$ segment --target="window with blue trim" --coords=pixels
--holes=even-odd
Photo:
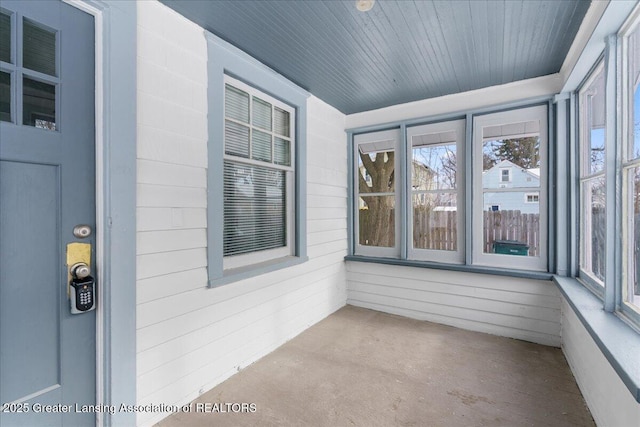
[[[205,33],[208,47],[208,112],[207,225],[207,266],[209,287],[217,287],[305,262],[307,258],[306,235],[306,123],[308,93],[238,49],[209,33]]]
[[[223,243],[224,269],[231,269],[292,255],[293,235],[295,172],[293,163],[295,143],[294,137],[295,109],[233,78],[225,76],[224,172],[224,224]]]
[[[354,180],[354,255],[394,258],[415,261],[496,267],[542,272],[548,272],[547,152],[548,148],[547,105],[538,105],[474,116],[472,120],[460,119],[408,126],[382,131],[356,133],[353,138]],[[467,128],[473,122],[473,132],[467,140]],[[473,174],[470,185],[465,177],[472,170]],[[467,159],[466,151],[472,151],[473,160]]]

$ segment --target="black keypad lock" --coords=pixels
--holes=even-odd
[[[95,279],[89,275],[89,267],[85,264],[80,264],[71,268],[72,279],[70,283],[70,309],[72,314],[78,314],[90,311],[95,309]]]

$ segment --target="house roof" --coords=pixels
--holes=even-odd
[[[358,12],[354,0],[316,0],[312,1],[248,0],[239,1],[161,0],[165,4],[206,29],[241,49],[345,114],[360,112],[402,103],[472,90],[555,73],[559,71],[591,2],[579,0],[459,0],[449,1],[427,0],[378,0],[369,12]]]
[[[520,169],[535,178],[540,179],[540,168],[535,168],[529,169],[523,168],[512,162],[508,160],[502,160],[494,165],[494,166],[487,170],[483,171],[483,175],[497,169],[511,167],[515,168]]]

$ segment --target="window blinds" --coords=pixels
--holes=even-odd
[[[287,246],[287,182],[293,175],[290,171],[282,170],[282,166],[291,167],[290,113],[259,97],[226,83],[225,90],[225,155],[223,181],[224,215],[223,254],[227,256],[244,254]]]

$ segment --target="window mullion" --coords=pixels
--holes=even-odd
[[[271,129],[270,133],[271,139],[271,163],[274,164],[276,163],[275,158],[276,155],[275,150],[275,107],[272,103],[271,108]]]
[[[620,176],[621,154],[620,145],[617,140],[617,133],[620,128],[618,122],[619,118],[616,113],[618,100],[617,93],[616,49],[617,43],[617,35],[611,35],[606,38],[605,60],[605,123],[609,124],[605,130],[605,184],[606,188],[605,201],[605,226],[606,232],[604,309],[609,312],[613,312],[620,301],[619,295],[621,290],[619,286],[621,282],[621,248],[618,236],[621,229],[621,219],[618,194],[621,188]]]
[[[399,146],[397,150],[396,161],[396,165],[399,165],[400,179],[396,186],[397,195],[398,199],[395,205],[399,207],[399,214],[396,218],[396,224],[400,221],[399,231],[400,259],[408,259],[408,254],[409,236],[408,238],[410,215],[409,216],[410,191],[409,187],[411,184],[409,176],[409,166],[410,158],[409,147],[405,123],[400,126],[400,135]]]
[[[482,231],[476,231],[473,227],[473,217],[474,209],[472,204],[473,200],[472,196],[474,189],[473,182],[475,158],[473,147],[473,118],[472,114],[468,113],[465,120],[465,128],[464,161],[463,170],[467,172],[464,176],[464,193],[465,219],[464,234],[465,264],[470,266],[473,262],[473,234]]]
[[[253,96],[254,95],[250,94],[249,99],[249,121],[248,125],[249,129],[249,159],[253,159],[253,130],[254,132],[253,123]]]

